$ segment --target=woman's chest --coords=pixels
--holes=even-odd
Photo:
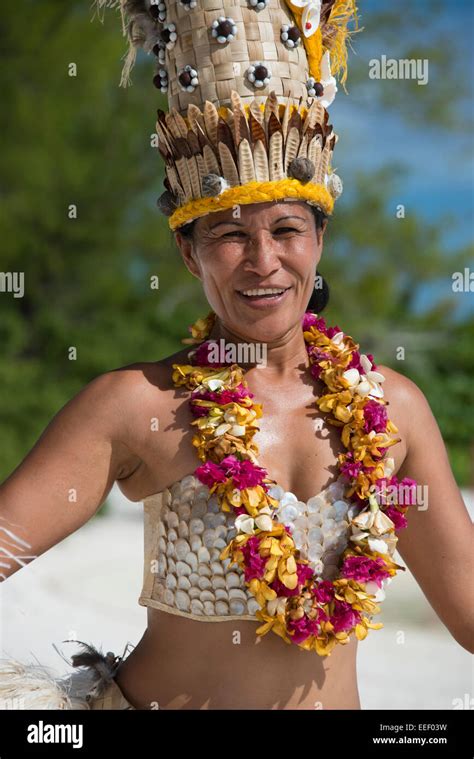
[[[256,448],[258,464],[265,469],[269,478],[285,491],[290,491],[302,502],[306,502],[336,481],[339,474],[338,456],[346,451],[341,439],[342,427],[331,424],[327,415],[320,411],[316,403],[318,393],[316,387],[294,386],[268,392],[255,392],[254,402],[261,405],[262,414],[255,422],[256,430],[251,439]],[[119,484],[125,495],[133,500],[141,500],[148,495],[160,492],[193,472],[202,462],[197,455],[196,438],[199,431],[189,407],[189,394],[182,392],[176,393],[170,391],[167,398],[159,404],[159,410],[155,408],[144,413],[144,419],[150,419],[149,429],[142,427],[133,447],[143,463],[132,476]],[[407,453],[404,439],[390,449],[397,473]]]

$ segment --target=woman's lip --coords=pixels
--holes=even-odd
[[[283,292],[270,298],[268,297],[260,296],[250,297],[243,295],[240,291],[236,291],[240,298],[244,301],[250,306],[256,308],[270,308],[280,304],[286,297],[291,287],[289,287]]]

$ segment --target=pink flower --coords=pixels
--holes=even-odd
[[[380,587],[383,579],[390,576],[389,572],[384,568],[385,566],[383,559],[379,557],[375,559],[363,556],[348,556],[344,561],[341,571],[341,576],[348,579],[353,579],[361,583],[374,582]]]
[[[351,360],[347,367],[347,369],[355,368],[356,369],[361,373],[363,373],[363,369],[360,362],[360,355],[359,351],[355,350],[354,350],[352,354]]]
[[[229,403],[235,402],[237,403],[244,398],[253,398],[254,394],[252,393],[240,383],[235,388],[231,389],[223,388],[222,390],[210,391],[211,390],[204,391],[194,390],[191,395],[191,399],[190,403],[198,399],[212,402],[221,405],[225,405]],[[208,409],[204,409],[206,414],[208,413]]]
[[[227,478],[218,465],[211,461],[208,461],[197,468],[194,473],[197,478],[204,484],[211,488],[216,482],[225,482]]]
[[[253,579],[262,579],[265,569],[266,559],[260,556],[258,548],[259,549],[260,540],[257,536],[250,537],[250,538],[241,549],[244,559],[245,566],[244,573],[245,581],[249,582]]]
[[[234,483],[237,488],[242,489],[253,487],[262,484],[262,480],[267,474],[265,469],[256,465],[249,460],[245,460],[241,461],[233,455],[229,455],[220,461],[220,466],[227,477],[232,477]]]
[[[305,615],[298,620],[290,620],[287,625],[287,630],[291,633],[291,639],[292,643],[297,644],[304,642],[309,636],[313,635],[317,636],[319,633],[319,624],[317,620],[311,620]]]
[[[327,332],[326,333],[327,335],[330,339],[340,332],[343,332],[339,326],[335,325],[336,326],[327,328]]]
[[[198,366],[209,366],[222,367],[227,365],[227,362],[220,363],[220,362],[210,360],[209,355],[212,345],[217,342],[214,340],[206,340],[197,347],[194,350],[190,359],[190,364]]]
[[[340,632],[350,630],[360,621],[361,617],[359,612],[354,610],[350,604],[343,601],[335,600],[334,607],[334,611],[330,618],[330,621],[334,628],[334,632]]]
[[[399,496],[398,503],[403,506],[412,505],[416,505],[416,492],[417,484],[415,480],[411,478],[405,477],[400,481],[399,486]]]
[[[397,509],[394,506],[390,505],[384,509],[384,513],[391,519],[395,526],[395,531],[406,528],[408,524],[406,517]]]
[[[365,422],[364,431],[367,433],[373,430],[377,433],[384,432],[386,431],[387,423],[388,419],[385,405],[381,404],[374,400],[370,399],[365,403],[363,410]]]
[[[320,367],[317,363],[313,363],[310,368],[310,373],[313,378],[313,379],[318,380],[320,376],[322,371],[322,367]]]
[[[318,602],[323,604],[328,603],[334,598],[335,590],[333,584],[328,580],[323,580],[312,590]]]
[[[360,472],[363,466],[362,461],[354,461],[353,452],[348,452],[346,455],[346,459],[344,463],[340,466],[340,470],[343,475],[347,478],[356,478]]]
[[[254,464],[249,460],[240,461],[235,455],[230,455],[223,458],[219,464],[209,461],[199,467],[195,470],[195,474],[198,479],[209,487],[218,482],[225,482],[231,477],[234,484],[240,490],[256,486],[262,484],[262,480],[267,474],[265,469]],[[264,490],[269,486],[264,483]]]
[[[325,334],[327,329],[324,317],[318,317],[311,312],[306,312],[302,319],[302,327],[304,331],[308,331],[311,326],[315,326],[317,330]]]
[[[196,404],[194,403],[193,402],[192,398],[189,402],[189,406],[192,414],[197,418],[203,417],[208,415],[210,409]]]
[[[380,502],[384,504],[393,500],[394,491],[395,489],[395,501],[400,505],[407,506],[416,504],[416,494],[417,484],[414,479],[406,477],[399,481],[395,474],[390,478],[379,478],[376,483],[380,497]],[[387,495],[384,494],[386,489],[390,489]]]

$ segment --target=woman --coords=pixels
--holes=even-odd
[[[338,454],[342,450],[339,433],[311,410],[320,387],[307,378],[308,359],[300,326],[323,245],[323,227],[318,229],[313,212],[305,202],[246,205],[238,222],[229,210],[199,219],[190,235],[176,234],[185,265],[202,283],[206,297],[218,317],[212,337],[232,343],[266,343],[266,366],[250,366],[245,374],[249,387],[265,410],[258,435],[260,462],[276,481],[304,502],[334,482]],[[140,501],[181,479],[196,468],[196,458],[188,439],[191,417],[187,406],[188,392],[177,391],[170,379],[172,364],[186,362],[187,349],[160,361],[134,365],[99,376],[58,414],[28,457],[1,488],[2,517],[18,526],[38,556],[93,517],[115,480],[129,500]],[[283,644],[275,635],[255,641],[255,624],[248,620],[229,624],[206,624],[148,607],[148,628],[137,646],[120,665],[114,678],[129,704],[139,709],[158,708],[359,709],[356,671],[357,639],[333,652],[328,662]],[[403,444],[394,447],[395,473],[428,486],[430,508],[410,511],[409,526],[399,539],[398,549],[437,614],[460,644],[472,652],[471,626],[461,588],[469,584],[471,524],[451,471],[439,428],[421,391],[409,380],[387,367],[378,367],[386,379],[384,391]],[[289,288],[277,300],[242,296],[240,292],[259,287]],[[65,508],[65,493],[76,482],[79,496],[75,509]],[[162,434],[151,431],[149,419],[158,417]],[[449,504],[451,530],[446,530],[445,504]],[[52,497],[51,482],[63,484]]]
[[[40,555],[91,519],[116,481],[128,499],[145,502],[145,568],[141,604],[147,606],[148,626],[140,642],[125,659],[106,658],[93,649],[74,661],[99,671],[99,679],[86,695],[91,709],[360,709],[356,672],[356,644],[366,636],[385,586],[400,568],[392,558],[399,529],[398,549],[436,612],[461,646],[472,651],[473,613],[466,609],[464,589],[469,582],[471,524],[452,473],[441,434],[424,395],[410,380],[359,352],[349,336],[313,314],[324,309],[326,290],[314,289],[331,202],[328,176],[310,186],[304,171],[314,170],[309,145],[299,161],[285,160],[286,177],[236,182],[225,150],[216,150],[217,170],[200,177],[201,197],[174,167],[191,160],[173,130],[183,124],[164,120],[158,126],[161,151],[167,162],[167,192],[159,205],[166,211],[185,265],[200,282],[213,313],[192,328],[196,348],[187,348],[160,361],[130,365],[97,377],[58,413],[28,456],[1,487],[1,510],[10,552],[2,572],[5,579],[21,566],[17,559],[27,543],[29,556]],[[283,113],[269,106],[262,121],[271,170],[274,114],[287,146],[292,139]],[[390,484],[406,483],[412,495],[381,506],[370,486],[375,483],[381,498]],[[258,129],[232,92],[234,136],[237,119],[251,141]],[[319,148],[335,147],[324,114],[319,111]],[[208,352],[222,340],[236,351],[231,359]],[[296,128],[302,143],[310,125],[310,108]],[[270,200],[255,200],[253,181],[274,194]],[[429,508],[413,491],[415,482],[428,488]],[[206,133],[203,148],[212,144],[213,127],[203,118]],[[331,21],[331,3],[325,3],[319,20]],[[200,123],[198,114],[188,107],[188,124]],[[252,143],[257,171],[260,137]],[[77,493],[73,509],[66,498],[71,488]],[[9,679],[0,669],[0,686]],[[255,360],[262,345],[264,361]]]

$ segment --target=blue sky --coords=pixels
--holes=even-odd
[[[428,220],[435,220],[446,213],[454,216],[454,223],[449,225],[444,240],[447,249],[472,242],[474,206],[474,157],[472,133],[436,128],[427,122],[419,125],[409,124],[394,109],[384,110],[371,95],[370,79],[361,93],[359,87],[351,87],[350,66],[355,52],[349,51],[348,95],[340,87],[334,102],[330,107],[331,120],[340,137],[334,158],[349,191],[351,173],[356,170],[372,169],[391,162],[402,163],[408,167],[409,172],[394,200],[414,209]],[[446,42],[452,49],[456,67],[469,88],[469,96],[456,105],[460,123],[468,113],[472,122],[474,107],[474,59],[473,52],[474,30],[474,4],[472,0],[444,3],[436,14],[432,13],[433,3],[418,0],[413,4],[417,9],[426,7],[426,22],[423,28],[413,28],[410,39],[416,42],[427,40],[442,30]],[[380,59],[381,55],[397,59],[401,57],[407,41],[397,44],[397,39],[389,40],[377,35],[365,36],[363,30],[360,35],[355,35],[353,45],[359,59],[368,63],[371,58]],[[382,10],[394,7],[385,0],[362,0],[359,4],[362,26],[369,27],[372,9]],[[436,69],[432,67],[428,84],[419,86],[436,87]],[[398,80],[396,87],[409,86],[402,80]],[[395,83],[387,80],[382,86],[392,87]],[[404,3],[399,4],[402,13]]]

